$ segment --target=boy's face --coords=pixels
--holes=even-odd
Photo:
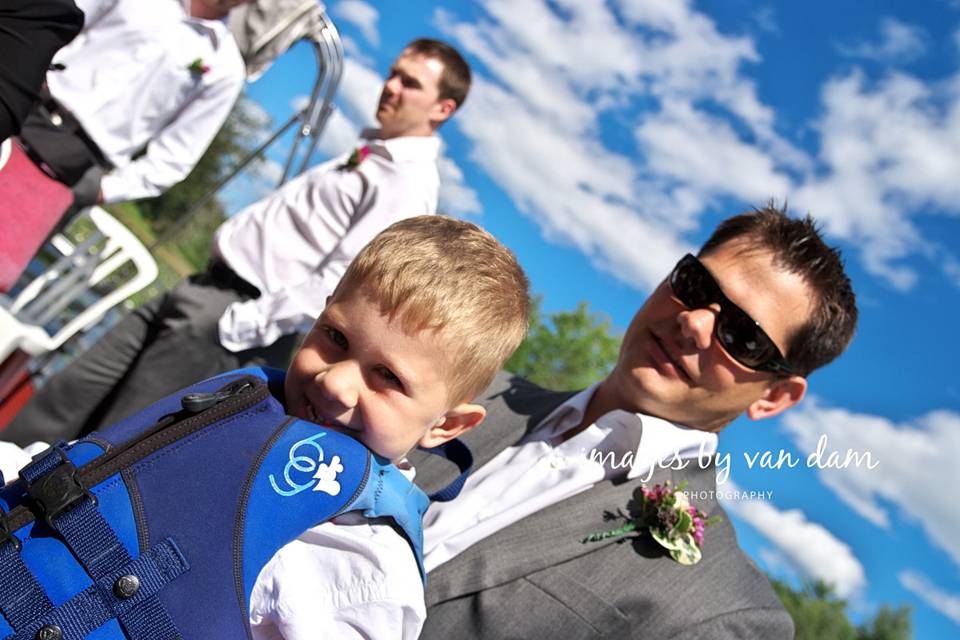
[[[435,331],[405,332],[398,318],[393,321],[380,313],[378,304],[363,294],[362,288],[330,300],[288,369],[285,384],[286,405],[289,414],[328,427],[356,438],[377,454],[396,462],[418,444],[427,447],[438,446],[483,419],[483,409],[474,405],[451,406],[448,398],[449,340]]]

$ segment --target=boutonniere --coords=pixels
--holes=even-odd
[[[192,75],[198,77],[204,75],[210,71],[210,67],[203,62],[202,58],[198,57],[192,61],[188,66],[187,64],[187,68],[191,73]]]
[[[593,533],[579,541],[583,543],[594,542],[609,538],[622,536],[635,531],[646,532],[659,544],[666,549],[677,562],[686,565],[696,564],[700,560],[705,528],[722,520],[717,516],[707,519],[706,514],[691,504],[683,491],[687,482],[682,483],[672,490],[667,482],[652,489],[641,487],[635,490],[633,498],[628,505],[630,515],[618,514],[628,522],[621,527],[610,531]]]
[[[355,170],[368,156],[370,152],[369,147],[365,145],[359,148],[355,148],[342,167],[349,170]]]

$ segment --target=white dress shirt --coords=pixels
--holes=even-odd
[[[436,161],[440,150],[440,139],[434,136],[413,136],[382,140],[366,137],[357,146],[367,145],[370,154],[355,169],[342,168],[349,154],[336,158],[310,170],[225,222],[216,232],[213,251],[239,275],[262,291],[259,298],[230,305],[219,322],[220,344],[233,352],[271,344],[280,336],[308,326],[316,319],[354,256],[381,230],[400,219],[436,212],[439,178]],[[376,136],[376,131],[365,131],[366,136]]]
[[[416,560],[405,537],[388,524],[367,520],[358,512],[350,512],[311,529],[279,550],[260,572],[250,597],[250,622],[255,640],[382,639],[416,640],[426,618],[423,586]],[[48,448],[47,443],[36,443],[22,450],[13,443],[0,442],[0,469],[7,480],[15,479],[19,470],[31,461],[31,456]],[[404,476],[412,481],[415,471],[409,464],[402,462],[399,467]]]
[[[716,434],[677,425],[662,419],[618,410],[601,416],[596,422],[566,441],[560,442],[560,436],[580,423],[587,405],[596,389],[595,385],[573,397],[556,409],[519,444],[505,449],[469,477],[457,499],[444,503],[432,502],[424,519],[424,561],[428,572],[490,535],[542,509],[589,489],[602,480],[626,476],[630,479],[644,477],[656,465],[667,467],[676,459],[713,454],[717,446]]]
[[[46,74],[50,93],[73,113],[115,169],[102,178],[101,187],[106,203],[154,196],[186,177],[208,146],[229,113],[242,88],[245,68],[238,49],[224,22],[189,17],[180,0],[78,0],[86,16],[84,30],[53,59],[67,68]],[[188,67],[198,58],[210,69],[205,73],[193,73]],[[147,144],[146,154],[132,162],[133,156]]]

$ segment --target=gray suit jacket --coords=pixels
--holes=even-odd
[[[559,640],[615,638],[690,640],[728,638],[793,639],[793,624],[767,581],[737,546],[734,530],[715,498],[715,469],[701,469],[695,459],[683,470],[657,470],[650,483],[688,481],[687,491],[707,491],[710,497],[693,499],[695,504],[710,515],[720,515],[724,521],[707,529],[702,560],[694,566],[681,566],[645,535],[584,544],[577,541],[587,534],[620,526],[603,516],[625,508],[639,482],[603,482],[590,490],[542,510],[484,539],[429,574],[427,594],[428,617],[421,637],[426,640],[453,638]],[[515,443],[572,394],[548,391],[521,379],[501,373],[481,401],[489,411],[486,422],[463,438],[475,455],[475,468],[479,468],[504,448]],[[429,492],[441,487],[455,476],[453,465],[437,457],[418,453],[410,456],[417,469],[416,481]]]

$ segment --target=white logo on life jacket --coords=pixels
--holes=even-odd
[[[339,495],[341,487],[336,478],[344,469],[339,456],[334,456],[328,463],[324,463],[324,451],[317,441],[327,434],[321,432],[292,444],[288,454],[288,461],[284,468],[283,479],[287,488],[281,488],[273,474],[269,475],[270,484],[274,491],[281,496],[288,497],[311,488],[315,491],[321,491],[333,496]],[[294,480],[294,476],[309,475],[310,480],[301,483]]]

